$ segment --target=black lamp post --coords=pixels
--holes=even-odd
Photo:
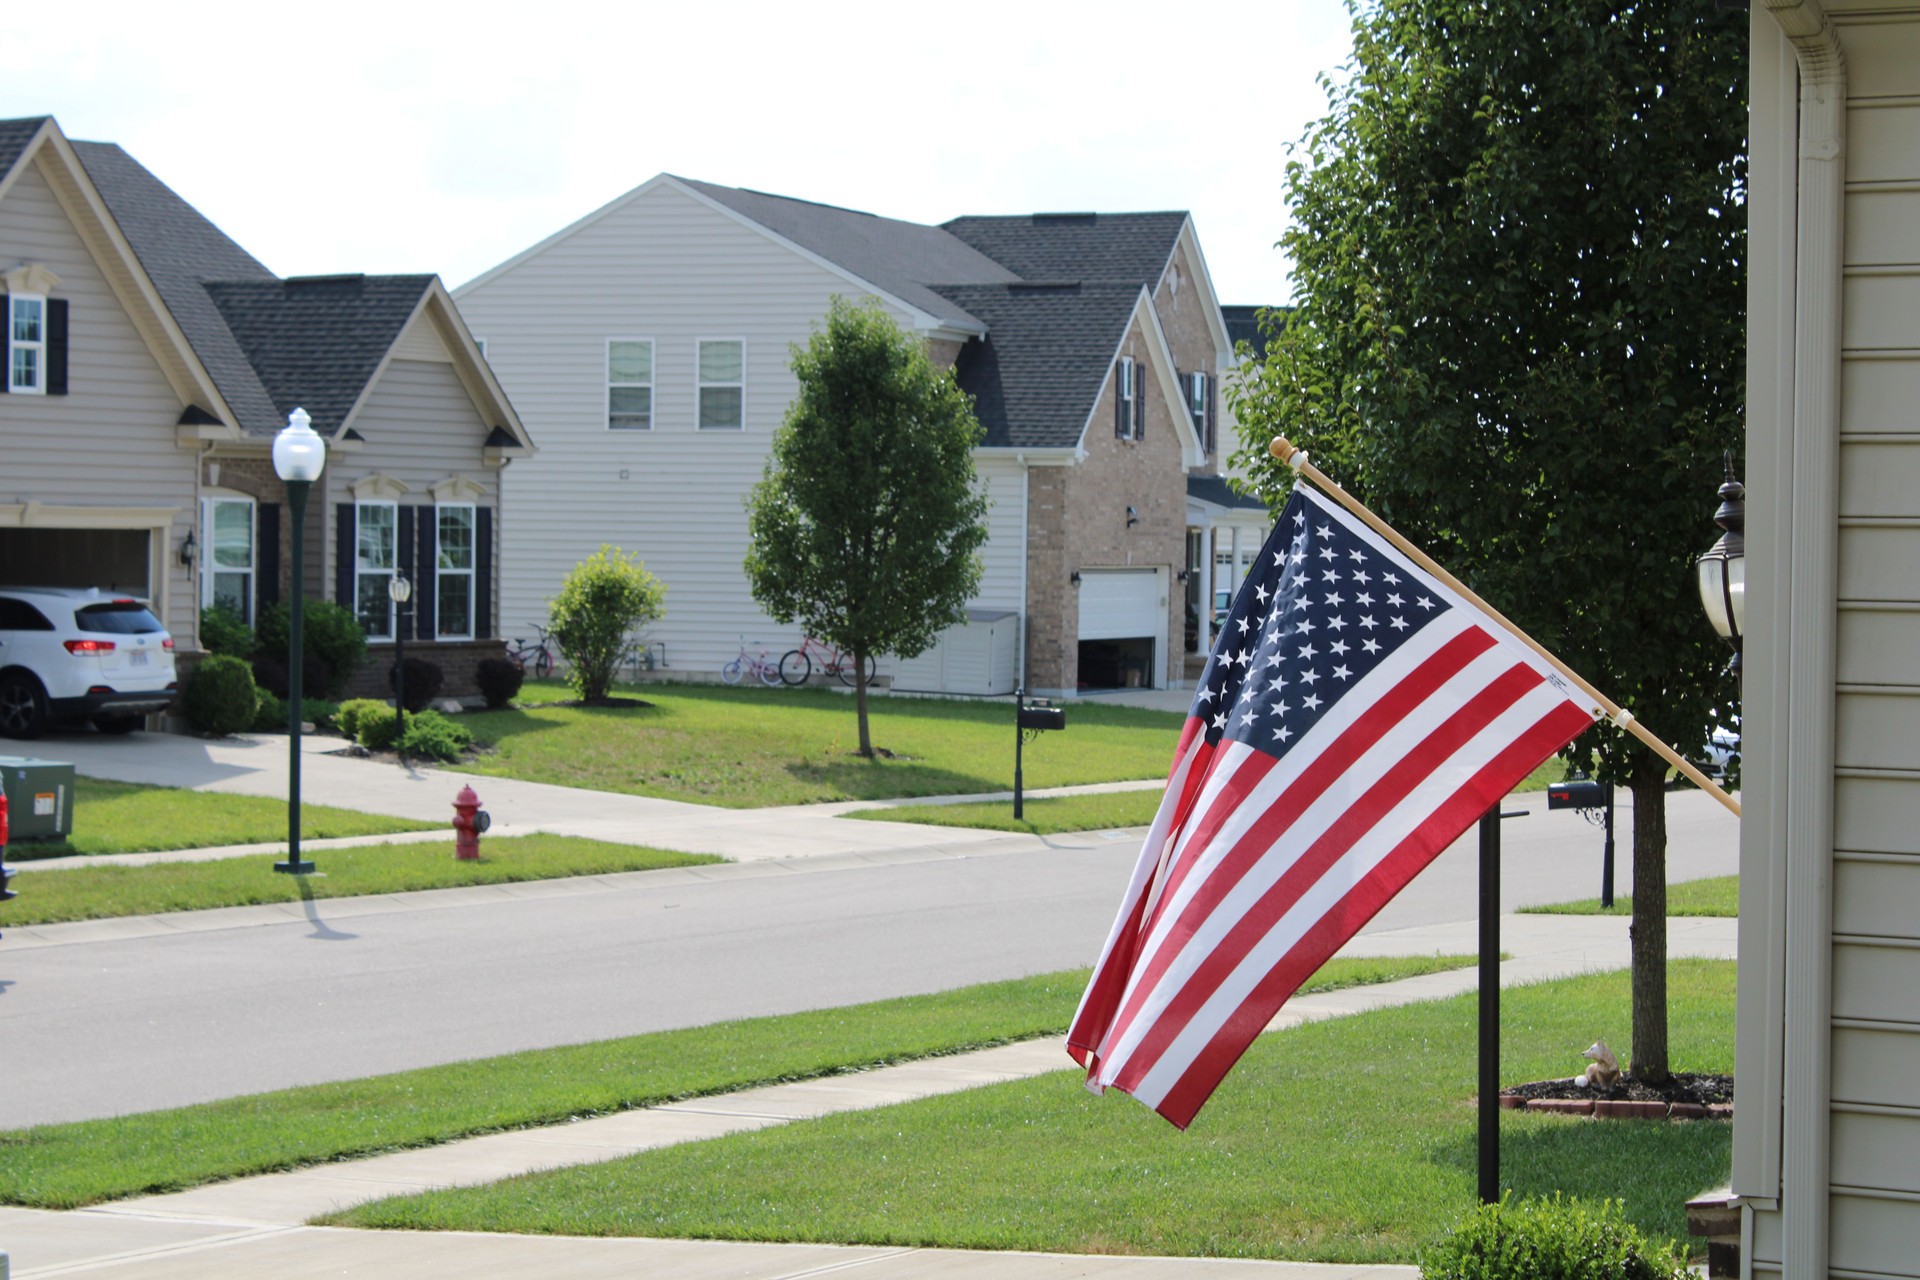
[[[412,585],[405,575],[396,570],[388,584],[388,593],[394,605],[395,666],[394,677],[396,716],[395,750],[397,754],[403,754],[402,746],[405,729],[405,701],[404,642],[406,607],[411,597]]]
[[[312,874],[315,864],[300,857],[300,774],[303,715],[303,596],[304,522],[310,487],[324,469],[326,452],[324,441],[311,429],[311,419],[304,409],[297,408],[288,415],[288,426],[275,437],[272,453],[274,467],[287,492],[291,525],[291,553],[288,676],[289,706],[289,842],[287,860],[273,864],[277,873]]]
[[[1696,561],[1697,584],[1704,610],[1717,633],[1734,647],[1732,669],[1737,676],[1741,670],[1741,649],[1744,626],[1744,487],[1735,477],[1730,453],[1726,460],[1727,480],[1717,491],[1722,503],[1714,514],[1714,521],[1724,532],[1720,539]]]

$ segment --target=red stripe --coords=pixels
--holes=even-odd
[[[1593,724],[1592,715],[1562,701],[1451,796],[1317,923],[1258,985],[1229,1022],[1169,1091],[1156,1110],[1179,1128],[1186,1128],[1223,1078],[1296,989],[1314,973],[1436,857],[1538,765]]]
[[[1155,1018],[1152,1028],[1130,1053],[1116,1084],[1127,1089],[1143,1080],[1210,998],[1298,901],[1388,813],[1429,780],[1431,773],[1544,680],[1530,666],[1518,664],[1505,670],[1472,696],[1368,787],[1307,847],[1297,853],[1271,887],[1249,906],[1211,949]],[[1248,1016],[1245,1002],[1210,1043],[1234,1036],[1234,1024]],[[1248,1042],[1266,1022],[1264,1018],[1244,1034]]]
[[[1126,1031],[1167,968],[1217,906],[1325,790],[1346,774],[1354,762],[1496,641],[1477,627],[1453,638],[1384,693],[1354,723],[1312,761],[1211,870],[1132,986],[1132,993],[1108,1035],[1116,1039]],[[1210,807],[1203,825],[1186,837],[1186,847],[1159,905],[1162,910],[1174,899],[1177,887],[1205,856],[1239,800],[1239,789],[1228,785],[1221,803]],[[1246,766],[1269,770],[1273,758],[1255,750]],[[1157,927],[1157,919],[1146,922],[1150,932]]]

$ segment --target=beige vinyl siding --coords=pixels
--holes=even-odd
[[[776,655],[799,640],[799,629],[776,625],[754,604],[742,566],[748,540],[743,496],[761,476],[771,439],[797,389],[788,365],[790,343],[804,343],[835,295],[857,296],[849,281],[666,183],[661,182],[505,272],[457,293],[459,307],[473,331],[488,335],[488,360],[540,448],[536,456],[515,462],[503,479],[501,625],[508,636],[530,636],[567,571],[606,542],[638,554],[667,588],[665,617],[648,628],[648,640],[664,643],[672,670],[713,673],[737,653],[741,636]],[[696,343],[713,337],[745,340],[744,431],[702,431],[696,423]],[[607,428],[606,341],[613,338],[650,338],[654,344],[653,430],[615,432]]]
[[[69,300],[69,394],[61,396],[0,395],[0,507],[35,502],[48,506],[171,509],[172,521],[149,549],[154,593],[168,628],[185,642],[194,636],[197,598],[189,571],[179,564],[178,548],[195,519],[195,455],[175,444],[174,425],[184,407],[35,162],[17,175],[0,206],[0,264],[41,263],[60,278],[51,296]]]
[[[974,607],[1003,609],[1020,613],[1024,604],[1026,552],[1026,465],[1000,451],[981,451],[975,454],[976,467],[990,504],[987,515],[988,539],[980,552],[983,570],[980,588],[973,602]]]

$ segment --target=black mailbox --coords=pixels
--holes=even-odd
[[[1064,709],[1059,707],[1022,705],[1018,710],[1017,727],[1022,730],[1062,730],[1065,726],[1065,716]]]
[[[1604,783],[1592,780],[1576,779],[1550,785],[1548,789],[1548,806],[1549,810],[1564,809],[1588,809],[1605,807],[1609,799],[1609,787]]]

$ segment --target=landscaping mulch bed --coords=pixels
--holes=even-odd
[[[1578,1085],[1572,1078],[1558,1078],[1505,1087],[1501,1092],[1502,1107],[1613,1118],[1725,1119],[1731,1116],[1734,1092],[1733,1075],[1675,1072],[1663,1085],[1653,1086],[1637,1080],[1628,1072],[1612,1085],[1602,1087]]]
[[[585,700],[577,699],[548,702],[529,705],[534,706],[606,709],[644,709],[657,705],[642,699],[611,695],[597,699]]]

